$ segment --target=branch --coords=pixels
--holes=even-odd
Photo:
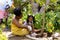
[[[51,0],[46,0],[46,4],[45,5],[43,4],[41,8],[39,13],[43,13],[45,10],[45,6],[49,5],[50,1]]]

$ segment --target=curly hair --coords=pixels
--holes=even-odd
[[[33,21],[34,24],[35,22],[35,17],[31,15],[28,15],[27,19],[27,23],[29,23],[29,18],[32,17]]]

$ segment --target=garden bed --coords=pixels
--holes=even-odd
[[[11,32],[9,31],[5,31],[3,32],[8,38],[8,40],[54,40],[52,39],[56,40],[60,40],[60,36],[52,37],[54,36],[50,37],[46,37],[46,35],[43,37],[36,37],[38,38],[31,37],[27,37],[23,36],[25,37],[17,36],[11,36]],[[58,34],[58,33],[57,32],[57,34]],[[53,35],[54,35],[54,34],[53,33]],[[56,34],[55,33],[55,35],[56,35]],[[60,34],[59,33],[59,35],[60,35]]]

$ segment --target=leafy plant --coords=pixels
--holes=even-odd
[[[2,32],[2,31],[4,27],[3,26],[5,25],[1,26],[0,27],[0,40],[8,40],[8,39]]]
[[[6,36],[2,34],[0,34],[0,40],[8,40],[8,38],[6,38]]]

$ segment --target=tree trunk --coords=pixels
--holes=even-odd
[[[42,6],[41,10],[40,8],[40,13],[43,13],[42,18],[43,18],[43,22],[42,29],[40,35],[42,35],[44,31],[45,23],[46,23],[45,20],[46,12],[45,14],[46,8],[46,6],[49,4],[50,0],[46,0],[46,4]]]
[[[32,6],[31,5],[32,9],[33,14],[36,14],[38,11],[38,5],[34,0],[30,0],[30,2]]]

